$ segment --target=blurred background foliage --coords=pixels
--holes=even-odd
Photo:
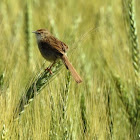
[[[139,139],[140,131],[140,115],[139,117],[140,101],[139,74],[139,55],[138,40],[140,40],[140,0],[131,5],[132,0],[97,0],[68,0],[27,0],[23,1],[19,0],[1,0],[0,3],[0,87],[0,121],[1,139],[34,139],[38,140],[55,139],[87,139],[92,140],[117,139]],[[13,117],[13,111],[22,97],[23,93],[27,91],[26,87],[30,87],[32,80],[40,71],[45,69],[50,63],[44,61],[38,49],[35,37],[31,32],[41,28],[46,28],[58,38],[64,42],[69,46],[68,56],[83,80],[82,84],[77,85],[66,69],[60,69],[60,71],[46,87],[39,91],[39,95],[34,97],[34,100],[20,117],[18,121],[10,121]],[[135,14],[131,9],[135,9]],[[136,26],[132,27],[137,22]],[[135,16],[133,21],[132,17]],[[37,75],[37,80],[39,79]]]

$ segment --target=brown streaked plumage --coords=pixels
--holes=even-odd
[[[81,83],[82,81],[81,77],[78,74],[75,69],[69,61],[66,55],[67,49],[68,51],[68,46],[64,43],[58,39],[53,36],[50,32],[45,29],[39,29],[39,30],[32,32],[36,34],[37,41],[39,49],[43,57],[47,60],[54,63],[52,65],[54,64],[57,59],[62,59],[62,60],[66,67],[71,73],[73,77],[77,83]]]

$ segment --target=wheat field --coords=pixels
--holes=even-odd
[[[139,53],[140,27],[140,1],[130,0],[79,0],[47,0],[27,0],[23,1],[19,0],[1,0],[0,3],[0,89],[0,139],[3,140],[84,140],[140,140],[140,57]],[[61,61],[57,62],[52,69],[53,75],[44,70],[52,63],[44,60],[38,49],[35,36],[32,31],[45,27],[55,36],[64,42],[69,46],[68,56],[73,65],[81,76],[83,80],[82,84],[77,84],[72,77]]]

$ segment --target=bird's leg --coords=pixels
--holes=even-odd
[[[52,73],[51,69],[52,67],[55,63],[55,61],[54,61],[51,66],[46,68],[45,70],[50,72],[51,75]]]

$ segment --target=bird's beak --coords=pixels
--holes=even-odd
[[[36,34],[37,32],[38,31],[33,31],[31,32]]]

